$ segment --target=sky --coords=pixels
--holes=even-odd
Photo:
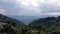
[[[0,14],[9,15],[13,15],[26,16],[59,16],[60,14],[60,0],[0,0]]]

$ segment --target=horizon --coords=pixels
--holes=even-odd
[[[0,34],[60,34],[60,0],[0,0]]]

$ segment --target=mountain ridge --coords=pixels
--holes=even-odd
[[[24,25],[22,22],[18,20],[7,16],[0,14],[0,22],[2,20],[3,22],[3,18],[5,20],[11,21],[9,22],[14,22],[18,25],[19,24],[20,25]]]

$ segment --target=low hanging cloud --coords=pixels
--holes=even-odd
[[[0,14],[4,14],[6,10],[7,9],[4,9],[0,8]]]
[[[0,14],[4,14],[7,10],[1,6],[0,7]]]
[[[0,9],[0,11],[2,11],[1,13],[5,14],[5,15],[41,16],[42,15],[43,16],[43,15],[49,15],[49,16],[57,16],[57,15],[60,15],[60,2],[59,2],[60,0],[27,0],[25,1],[25,0],[6,0],[5,2],[4,0],[0,0],[2,2],[0,2],[0,6],[4,7],[4,10],[3,9]],[[6,10],[8,10],[7,12]],[[7,9],[5,10],[5,9]],[[2,11],[3,10],[3,11]],[[4,12],[3,11],[4,11]]]

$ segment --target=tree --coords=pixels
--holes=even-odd
[[[54,30],[56,31],[52,31],[51,34],[60,34],[60,30]]]
[[[41,34],[39,33],[43,30],[42,29],[43,26],[39,24],[40,25],[37,25],[35,26],[38,31],[38,34]]]

